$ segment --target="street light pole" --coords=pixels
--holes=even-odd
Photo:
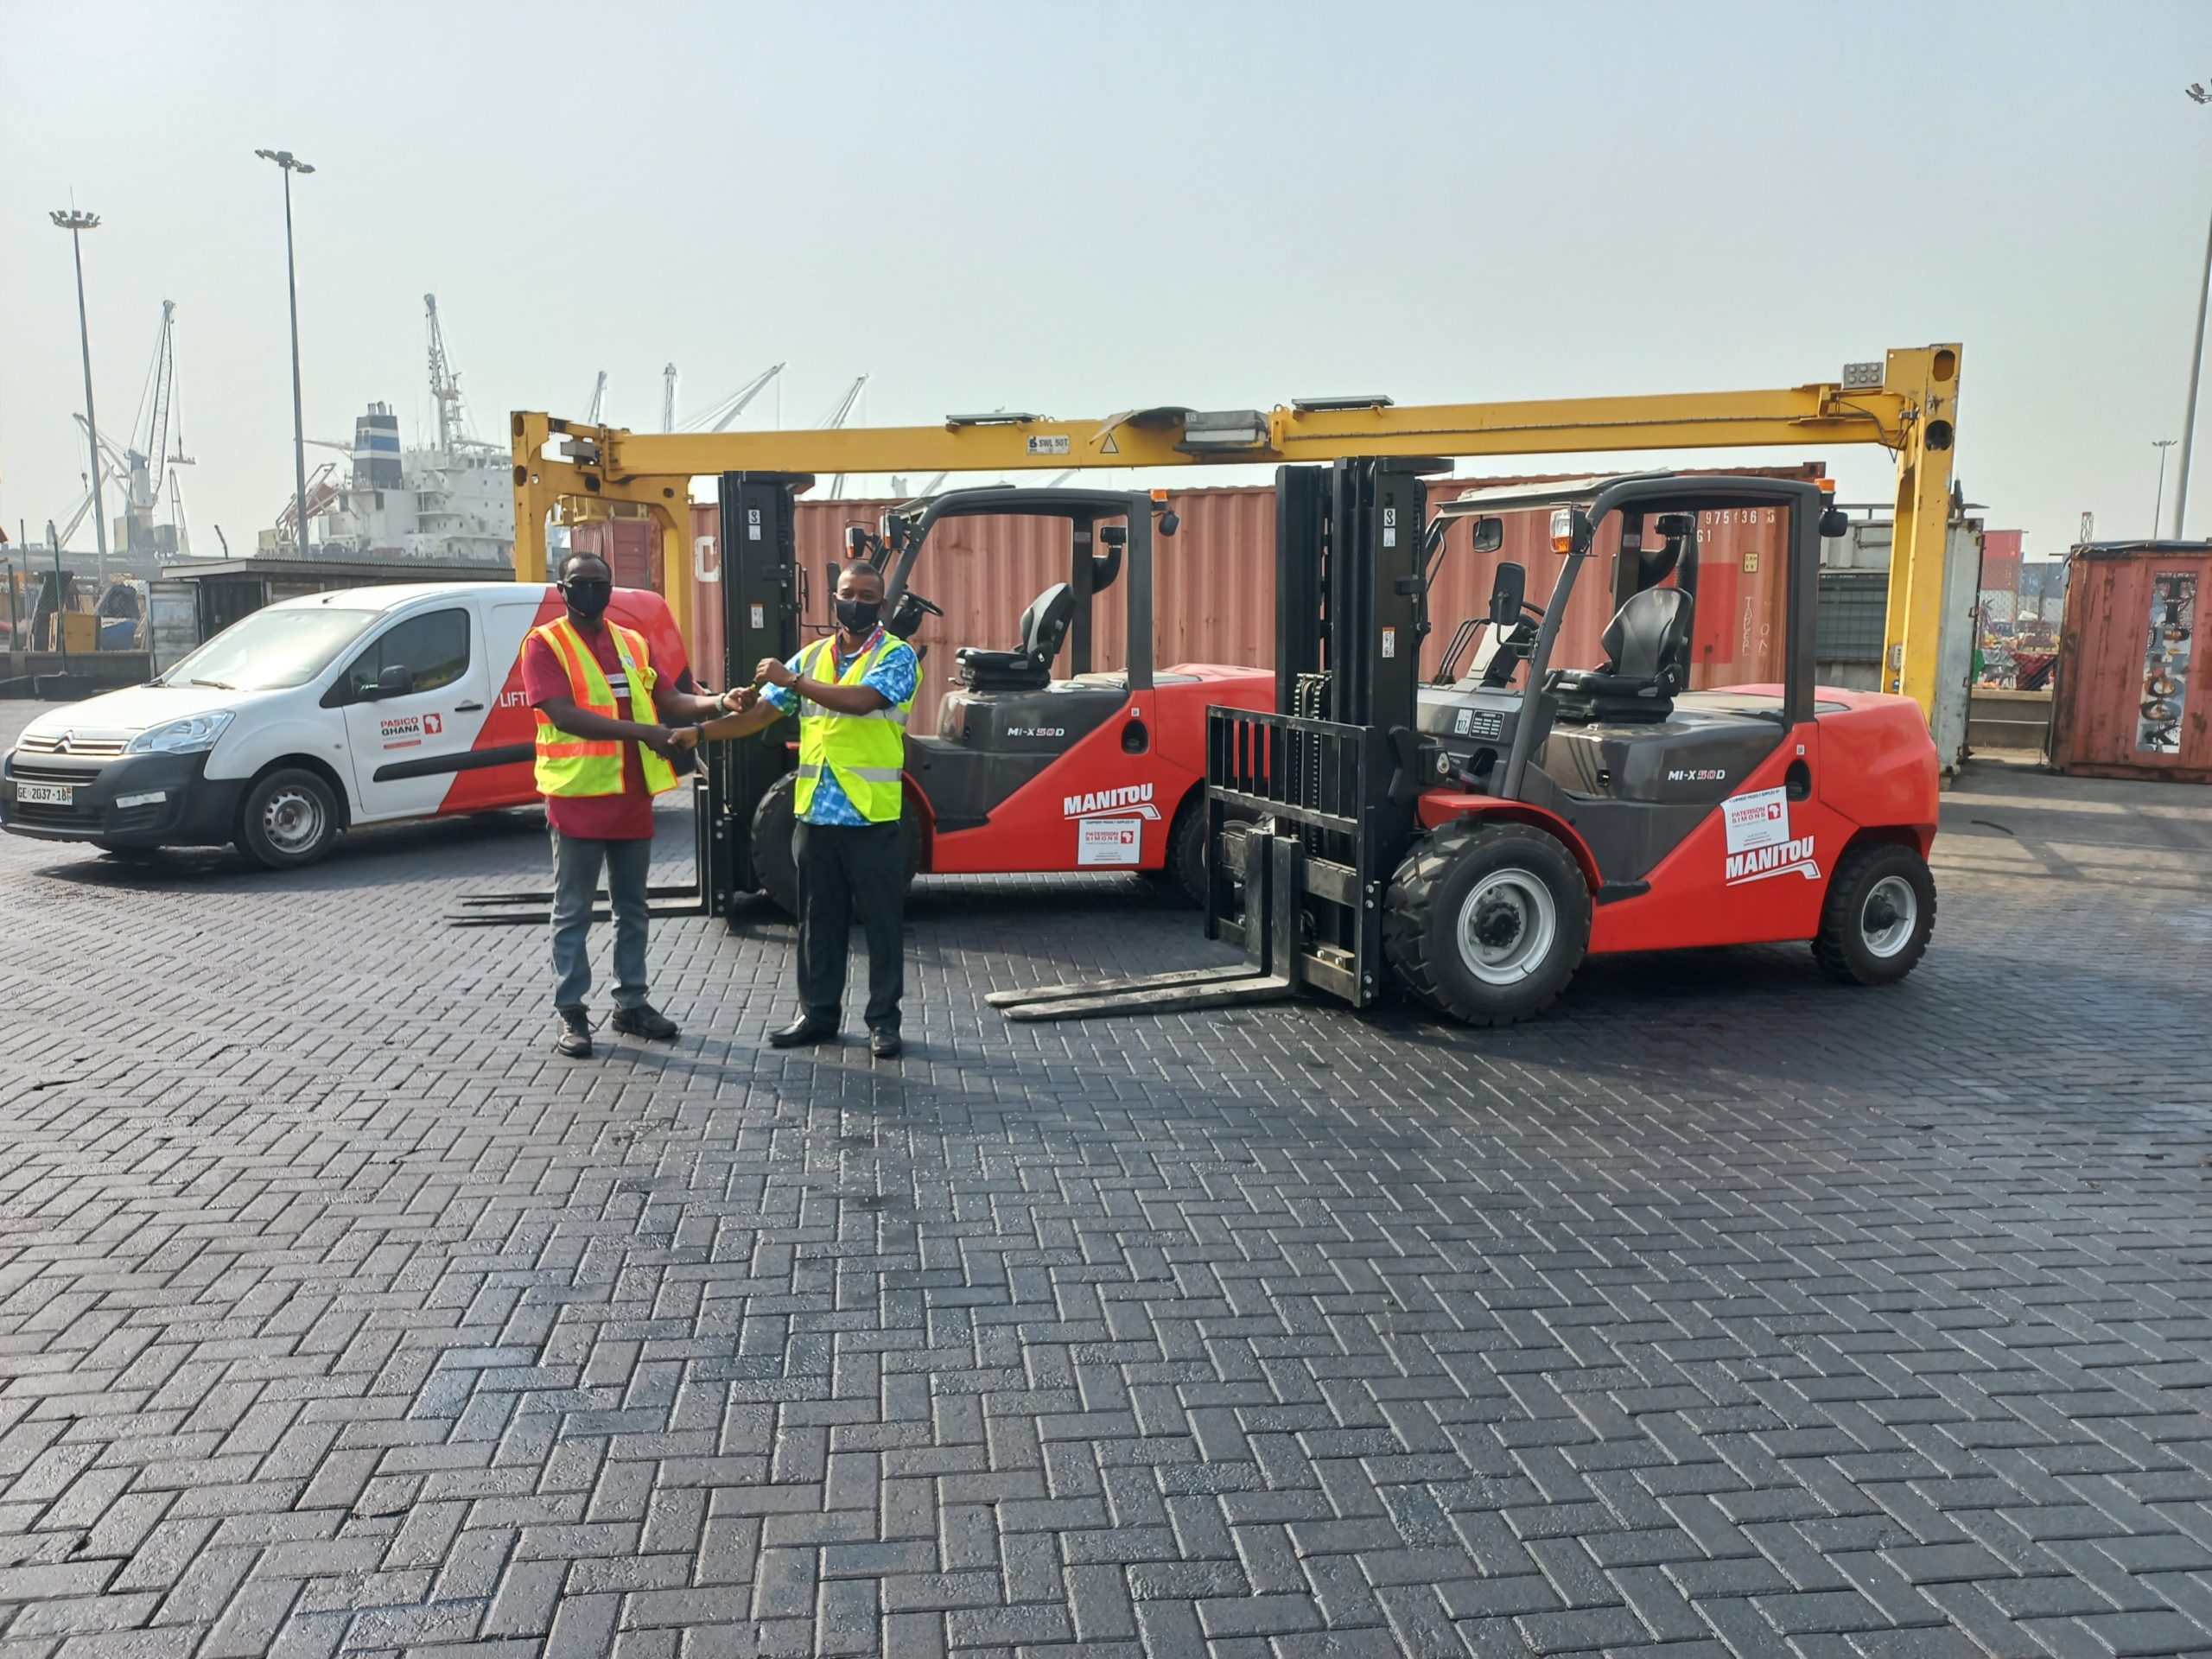
[[[2159,464],[2158,490],[2154,499],[2153,524],[2150,538],[2155,541],[2158,538],[2159,512],[2163,499],[2163,478],[2166,459],[2166,451],[2174,445],[2176,439],[2153,441],[2153,447],[2159,451]],[[2178,525],[2177,525],[2177,539],[2178,539]]]
[[[288,290],[289,296],[293,388],[295,412],[296,486],[296,528],[299,556],[308,557],[308,518],[305,489],[304,446],[296,285],[289,180],[294,173],[310,174],[316,170],[286,150],[256,149],[256,155],[279,166],[283,172],[287,256]]]
[[[2206,325],[2208,298],[2212,298],[2212,224],[2209,224],[2204,274],[2199,288],[2199,304],[2191,360],[2184,423],[2181,433],[2176,505],[2172,535],[2177,542],[2183,537]],[[2199,105],[2212,105],[2212,94],[2202,84],[2192,83],[2185,90],[2188,96]]]
[[[97,434],[81,257],[81,232],[98,227],[101,221],[97,214],[73,209],[50,212],[51,221],[72,234],[79,316],[86,400],[86,410],[98,556],[98,586],[105,591],[107,558],[107,537],[101,488],[102,466]]]

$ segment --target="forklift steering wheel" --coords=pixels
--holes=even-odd
[[[924,613],[942,618],[945,614],[939,606],[910,589],[902,596],[905,601],[912,604]]]

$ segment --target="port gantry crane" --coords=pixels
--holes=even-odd
[[[660,526],[676,621],[687,630],[701,577],[687,551],[690,480],[734,473],[803,474],[1061,472],[1071,470],[1294,463],[1381,456],[1471,457],[1742,448],[1878,444],[1896,457],[1895,518],[1885,630],[1883,688],[1913,696],[1929,714],[1935,700],[1961,349],[1955,342],[1890,350],[1882,360],[1846,364],[1841,378],[1779,389],[1401,406],[1381,396],[1300,400],[1264,410],[1201,410],[1169,405],[1074,421],[1015,412],[950,416],[932,426],[649,435],[519,410],[510,420],[516,497],[516,575],[543,581],[551,515],[588,517],[617,501],[642,505]]]

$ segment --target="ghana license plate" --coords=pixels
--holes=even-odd
[[[42,784],[22,782],[16,785],[16,797],[19,804],[55,805],[67,807],[73,804],[73,786],[67,785]]]

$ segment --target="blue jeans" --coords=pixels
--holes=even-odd
[[[551,947],[556,983],[553,1001],[556,1008],[582,1007],[591,983],[587,938],[603,864],[615,930],[613,962],[616,981],[613,1001],[618,1008],[633,1008],[647,1002],[647,892],[652,841],[645,838],[610,840],[564,836],[550,829],[555,874]]]

